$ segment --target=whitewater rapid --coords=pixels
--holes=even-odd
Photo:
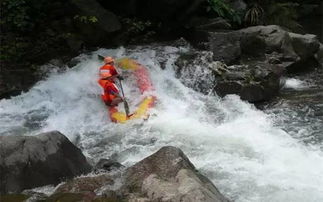
[[[64,134],[73,142],[79,146],[90,161],[95,162],[102,158],[113,158],[127,166],[135,163],[166,145],[172,145],[181,148],[197,168],[204,174],[211,179],[223,194],[234,201],[323,201],[323,152],[316,146],[305,145],[300,141],[292,137],[285,131],[275,126],[276,117],[258,110],[251,104],[241,101],[238,96],[231,95],[222,99],[213,94],[203,95],[186,87],[175,77],[174,62],[181,52],[187,52],[190,47],[154,46],[111,49],[101,49],[90,54],[79,55],[76,59],[80,62],[72,68],[61,71],[62,67],[58,68],[48,66],[48,76],[38,83],[29,91],[13,98],[0,101],[0,135],[8,135],[19,134],[32,135],[51,130],[58,130]],[[101,90],[97,83],[98,69],[102,64],[97,58],[97,54],[119,57],[127,56],[137,60],[149,69],[158,101],[156,106],[152,111],[148,121],[136,120],[123,124],[110,123],[106,109],[99,97]],[[126,77],[123,86],[132,110],[138,101],[138,91],[135,87],[133,79],[129,73],[121,72]]]

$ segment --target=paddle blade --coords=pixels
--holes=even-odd
[[[101,55],[98,55],[98,59],[102,61],[103,61],[105,57]]]
[[[127,117],[128,117],[130,113],[129,106],[126,100],[124,100],[124,106]]]

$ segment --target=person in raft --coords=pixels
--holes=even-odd
[[[103,88],[103,92],[101,96],[102,99],[106,105],[112,107],[116,106],[120,103],[124,101],[123,100],[119,93],[119,89],[115,83],[115,79],[117,78],[121,80],[123,79],[118,73],[114,65],[114,59],[111,57],[105,57],[104,59],[104,63],[105,63],[101,68],[100,66],[99,75],[100,79],[98,81],[99,85]]]

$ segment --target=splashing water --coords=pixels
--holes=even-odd
[[[64,134],[81,148],[84,154],[95,161],[101,158],[114,158],[125,165],[129,166],[158,150],[161,146],[170,145],[177,146],[183,150],[198,169],[211,179],[224,195],[235,201],[323,201],[323,156],[321,151],[315,147],[306,146],[290,136],[287,132],[275,127],[273,118],[249,104],[240,100],[237,96],[228,96],[223,99],[213,95],[203,95],[184,86],[174,75],[174,63],[180,52],[187,51],[188,47],[150,46],[131,49],[122,48],[109,50],[101,49],[89,55],[82,55],[78,57],[80,61],[76,66],[62,73],[52,73],[44,80],[39,82],[28,92],[14,98],[0,101],[0,135],[25,134],[33,135],[50,130],[58,130]],[[136,120],[123,124],[115,124],[110,122],[106,108],[97,95],[102,91],[97,84],[97,70],[102,64],[96,58],[97,54],[119,57],[127,56],[137,60],[149,69],[158,101],[157,106],[153,109],[150,119],[146,121]],[[137,100],[136,96],[138,92],[131,77],[127,72],[123,72],[127,79],[123,83],[126,96],[134,109]]]
[[[291,89],[299,90],[304,89],[310,86],[304,81],[299,80],[299,79],[292,78],[288,78],[287,77],[286,82],[284,86],[284,88]]]

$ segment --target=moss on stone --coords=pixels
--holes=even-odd
[[[3,202],[21,202],[29,198],[30,196],[23,194],[8,194],[4,195],[0,195],[0,201]]]

